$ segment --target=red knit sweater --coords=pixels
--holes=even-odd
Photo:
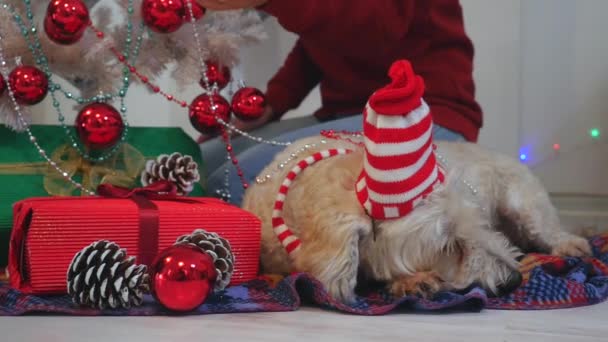
[[[299,39],[283,66],[268,84],[267,99],[279,118],[288,110],[296,108],[316,85],[320,83],[322,106],[315,114],[321,120],[336,116],[361,114],[370,94],[390,82],[387,75],[390,64],[399,59],[408,59],[412,64],[416,73],[424,78],[426,85],[425,99],[431,107],[435,123],[462,134],[470,141],[476,141],[482,122],[482,112],[474,97],[475,88],[472,76],[473,66],[473,47],[464,30],[462,11],[458,0],[270,0],[260,9],[276,17],[284,28],[299,35]]]

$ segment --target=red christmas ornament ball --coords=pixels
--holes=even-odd
[[[6,83],[2,75],[0,73],[0,95],[1,97],[6,89]]]
[[[48,92],[48,79],[42,71],[32,66],[18,66],[10,73],[8,82],[18,103],[24,105],[33,105],[39,103],[44,100]]]
[[[207,135],[212,135],[217,133],[221,127],[221,124],[216,121],[216,116],[226,122],[230,121],[231,110],[229,102],[218,94],[208,95],[203,93],[194,99],[190,106],[189,113],[190,120],[193,126],[200,132]],[[212,108],[212,101],[215,108]]]
[[[206,61],[206,75],[210,86],[217,85],[218,89],[221,90],[225,88],[230,82],[231,78],[231,73],[230,69],[226,66],[220,66],[217,62],[213,61]],[[201,79],[200,84],[204,89],[206,86],[204,79]]]
[[[44,28],[47,35],[51,40],[57,43],[66,45],[74,43],[81,39],[90,21],[89,12],[87,6],[80,0],[54,0],[49,2],[46,15],[44,22]]]
[[[142,14],[144,22],[154,31],[161,33],[171,33],[176,31],[184,24],[185,10],[185,3],[181,0],[144,0],[142,3]]]
[[[245,87],[236,92],[232,100],[232,109],[235,116],[244,121],[254,120],[260,118],[264,113],[266,106],[266,97],[260,90],[250,87]]]
[[[212,258],[201,249],[193,245],[182,244],[169,247],[158,255],[151,268],[152,282],[152,292],[157,301],[167,308],[174,311],[185,312],[193,310],[203,304],[214,287],[217,277],[217,272]]]
[[[206,9],[193,0],[185,0],[187,1],[191,1],[192,6],[192,10],[195,20],[198,20],[202,18],[206,12]],[[186,2],[184,5],[185,6],[185,10],[184,21],[186,22],[191,22],[190,11]]]
[[[82,143],[89,148],[95,150],[101,150],[109,148],[115,145],[121,138],[124,128],[124,123],[118,111],[113,107],[105,103],[94,103],[86,106],[80,111],[76,119],[76,129],[79,137]]]

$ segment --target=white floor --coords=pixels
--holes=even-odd
[[[98,317],[92,318],[34,317],[0,318],[0,341],[12,342],[27,341],[44,342],[51,341],[74,342],[96,341],[113,342],[122,341],[137,342],[168,341],[191,342],[262,341],[266,342],[279,341],[283,342],[300,341],[400,341],[404,342],[427,341],[514,341],[521,342],[536,341],[567,342],[586,341],[608,341],[608,302],[596,306],[574,309],[550,311],[496,311],[486,310],[479,313],[446,314],[438,315],[408,314],[403,313],[380,317],[369,317],[353,316],[307,308],[288,313],[222,315],[170,318],[165,317],[147,318],[114,318]]]

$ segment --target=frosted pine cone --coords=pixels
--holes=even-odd
[[[222,290],[226,288],[230,282],[234,269],[234,264],[235,260],[231,250],[230,243],[226,240],[215,233],[211,233],[201,229],[198,229],[191,234],[182,236],[177,239],[176,244],[185,243],[193,244],[204,250],[207,254],[211,256],[214,261],[218,276],[215,287],[215,290]]]
[[[200,180],[200,176],[197,164],[190,155],[184,156],[177,152],[170,155],[161,155],[155,160],[151,160],[147,161],[145,168],[142,173],[141,178],[141,182],[143,186],[147,186],[158,181],[164,180],[169,181],[175,184],[178,190],[178,195],[188,195],[194,188],[194,184]]]
[[[146,266],[134,264],[135,258],[126,256],[126,251],[113,242],[105,241],[96,241],[76,254],[69,267],[67,278],[67,290],[74,303],[99,309],[112,308],[129,308],[133,306],[140,306],[143,302],[143,295],[149,291],[149,277]]]

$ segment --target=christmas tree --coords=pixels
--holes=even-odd
[[[6,74],[0,82],[0,123],[22,132],[30,119],[28,107],[45,99],[60,108],[64,99],[73,100],[73,107],[61,110],[80,110],[86,105],[103,101],[120,103],[132,85],[144,86],[150,90],[150,96],[162,96],[182,107],[188,107],[192,99],[179,99],[155,85],[155,79],[163,72],[170,71],[180,89],[203,86],[202,93],[215,93],[229,82],[229,70],[239,64],[239,49],[249,44],[255,44],[265,37],[258,12],[251,11],[208,12],[193,0],[109,0],[105,1],[61,0],[48,1],[0,0],[0,45],[7,72],[13,73],[13,78]],[[20,88],[15,69],[24,66],[22,77],[38,77],[42,79],[38,84],[27,84]],[[18,102],[24,120],[20,120],[7,90],[6,84],[10,84]],[[58,79],[66,80],[76,91],[63,90]],[[106,148],[116,142],[110,141],[95,147]],[[127,116],[129,110],[119,105],[122,116]]]

